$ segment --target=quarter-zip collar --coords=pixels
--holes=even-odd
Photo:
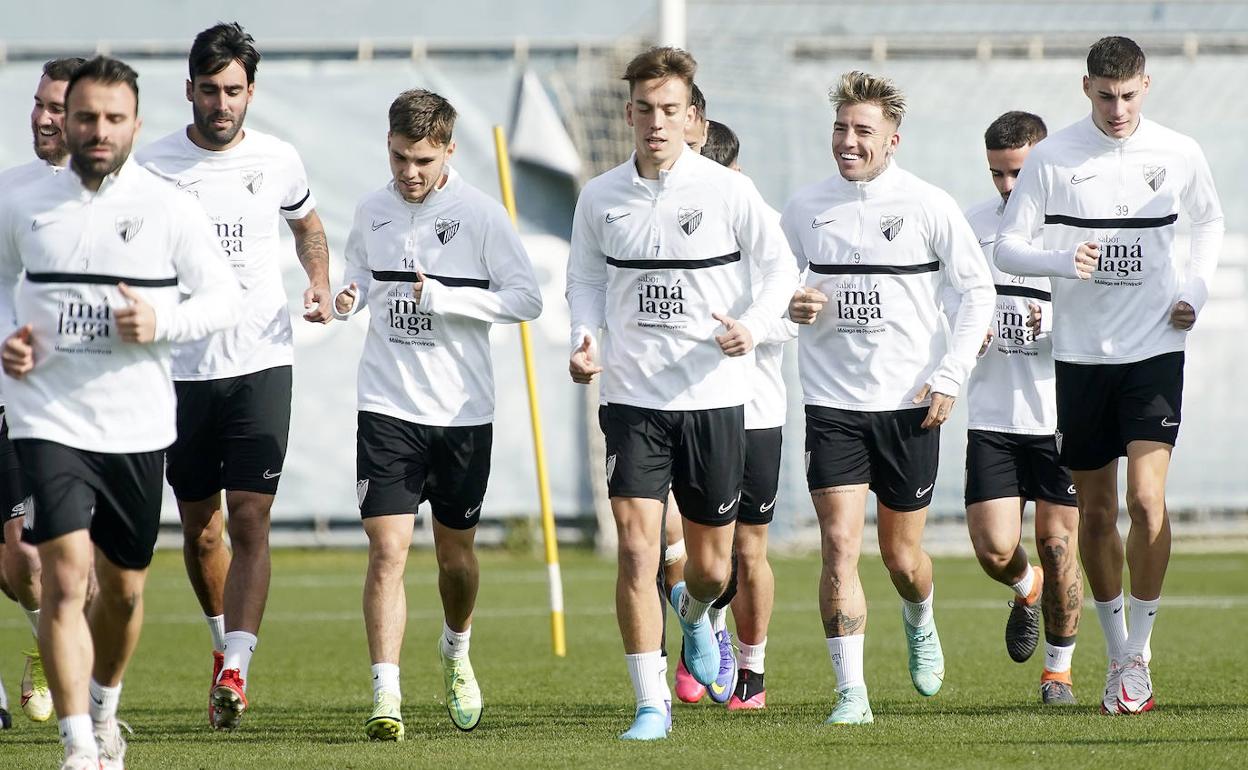
[[[57,174],[58,178],[66,178],[69,185],[78,192],[79,197],[86,199],[97,198],[101,196],[110,194],[113,188],[126,183],[137,174],[138,165],[131,154],[117,170],[104,177],[98,190],[93,191],[86,187],[78,173],[71,167],[68,174]]]
[[[670,189],[681,182],[690,175],[694,161],[689,160],[689,156],[698,155],[682,142],[682,152],[676,159],[670,169],[661,169],[657,180],[660,193]],[[629,167],[632,173],[632,181],[635,186],[646,188],[648,182],[653,184],[656,180],[643,178],[637,169],[637,158],[635,150],[630,157]]]
[[[832,185],[834,190],[844,195],[855,199],[866,200],[885,195],[895,187],[901,172],[895,161],[890,159],[884,170],[873,179],[865,181],[853,181],[847,180],[838,173],[831,177]]]
[[[1108,136],[1096,125],[1090,112],[1082,124],[1084,132],[1090,136],[1095,145],[1108,150],[1123,150],[1130,149],[1131,144],[1145,141],[1149,133],[1145,117],[1141,114],[1135,130],[1132,134],[1119,139]]]

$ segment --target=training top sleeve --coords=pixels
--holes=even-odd
[[[1201,149],[1195,145],[1192,154],[1192,174],[1181,196],[1184,207],[1191,219],[1191,256],[1178,299],[1187,302],[1198,314],[1208,299],[1209,286],[1213,279],[1221,249],[1225,230],[1224,217],[1208,164]]]
[[[345,266],[342,287],[335,293],[334,316],[340,320],[344,320],[365,308],[371,281],[371,272],[368,266],[367,253],[362,228],[365,202],[361,202],[356,209],[344,252]],[[338,313],[336,306],[336,297],[343,291],[348,290],[353,282],[358,287],[352,308],[345,314]]]
[[[605,256],[600,247],[590,200],[592,188],[588,187],[580,195],[575,209],[566,279],[565,296],[569,306],[571,319],[571,351],[578,349],[587,334],[596,342],[599,332],[605,324],[606,287],[608,279]]]
[[[14,290],[22,268],[15,238],[16,231],[12,225],[11,206],[0,205],[0,344],[17,328]]]
[[[973,231],[951,198],[942,193],[933,200],[929,213],[931,220],[930,247],[943,265],[946,284],[959,295],[956,303],[956,315],[953,319],[949,349],[927,383],[934,392],[956,397],[973,369],[987,329],[991,326],[995,300],[995,291],[992,279]]]
[[[1004,210],[994,252],[994,261],[1000,270],[1017,276],[1079,278],[1074,259],[1079,247],[1059,249],[1046,249],[1033,245],[1040,236],[1044,222],[1048,192],[1045,177],[1046,165],[1041,158],[1042,148],[1036,148],[1030,155],[1024,165]]]
[[[752,183],[743,177],[742,199],[738,208],[737,235],[739,244],[745,249],[761,280],[761,285],[753,290],[752,303],[738,320],[749,329],[757,344],[772,320],[779,320],[786,314],[789,302],[798,284],[798,268],[787,245],[785,234],[775,216]]]
[[[190,297],[163,313],[158,311],[156,321],[156,339],[179,343],[200,339],[212,333],[229,327],[236,321],[242,306],[242,292],[229,263],[211,236],[213,229],[206,215],[197,203],[172,192],[168,194],[172,217],[176,218],[172,258],[180,285],[190,292]]]
[[[286,145],[286,166],[287,170],[286,189],[280,205],[280,213],[283,218],[289,220],[301,219],[309,215],[315,208],[316,203],[312,195],[305,168],[300,157],[293,147]]]
[[[491,201],[491,205],[481,206],[486,227],[482,243],[482,257],[490,277],[490,287],[447,286],[430,277],[425,281],[421,299],[421,309],[437,314],[456,315],[492,323],[516,323],[536,319],[542,310],[542,301],[530,258],[504,209]]]

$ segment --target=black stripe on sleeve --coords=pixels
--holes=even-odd
[[[432,274],[424,274],[425,278],[433,279],[448,287],[469,287],[489,290],[490,282],[486,279],[466,278],[436,275]],[[420,274],[415,272],[399,271],[381,271],[373,270],[372,274],[373,280],[397,282],[416,282],[420,280]]]
[[[940,261],[933,261],[928,263],[909,265],[881,265],[859,264],[850,265],[809,263],[809,269],[813,272],[828,275],[865,275],[870,274],[893,275],[912,275],[938,271],[940,267]]]
[[[634,260],[628,260],[611,257],[606,258],[607,264],[619,268],[644,270],[683,269],[687,270],[714,267],[738,262],[741,258],[741,251],[716,257],[702,259]]]
[[[996,293],[1000,296],[1011,296],[1029,298],[1048,302],[1051,301],[1051,293],[1031,287],[1012,285],[995,285]]]
[[[1045,214],[1045,224],[1057,224],[1090,229],[1146,229],[1163,227],[1174,224],[1177,220],[1179,214],[1175,213],[1162,217],[1093,218],[1082,218],[1068,215],[1052,214]]]
[[[307,202],[311,195],[310,189],[308,189],[302,199],[295,204],[287,206],[280,206],[281,210],[289,212],[297,211],[300,208]]]
[[[138,278],[99,274],[52,272],[50,273],[26,273],[26,280],[32,283],[56,283],[106,285],[113,285],[124,283],[131,287],[144,288],[155,288],[174,287],[178,285],[177,277],[163,278]]]

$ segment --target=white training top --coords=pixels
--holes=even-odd
[[[587,334],[596,340],[605,328],[603,351],[594,357],[603,366],[602,401],[661,410],[701,410],[741,405],[751,400],[755,355],[725,356],[714,338],[726,332],[713,313],[727,315],[748,327],[757,342],[766,323],[781,317],[797,284],[797,272],[780,231],[750,179],[686,148],[673,165],[648,186],[636,169],[635,157],[590,181],[581,192],[574,216],[566,295],[571,311],[573,351]],[[751,281],[751,264],[758,270],[758,281]]]
[[[995,316],[992,323],[992,342],[972,373],[966,390],[969,410],[968,429],[1034,435],[1052,435],[1056,429],[1055,374],[1050,329],[1052,318],[1050,282],[1047,278],[1013,276],[1000,271],[991,260],[1004,203],[998,196],[968,209],[966,216],[979,242],[996,288]],[[1041,309],[1041,333],[1037,336],[1027,324],[1033,304]]]
[[[755,367],[752,373],[753,398],[745,404],[745,428],[749,430],[773,428],[783,426],[787,417],[787,393],[782,370],[784,348],[789,341],[796,339],[798,334],[797,325],[782,316],[760,322],[760,328],[751,330],[755,336]],[[760,286],[763,281],[761,271],[751,263],[751,287]],[[781,214],[768,206],[767,211],[772,220],[778,225]]]
[[[0,171],[0,209],[4,206],[4,199],[16,194],[30,184],[56,174],[64,170],[64,166],[57,166],[38,159]],[[10,323],[13,319],[4,319],[1,325]],[[4,405],[2,394],[0,394],[0,408]]]
[[[1173,327],[1168,320],[1175,302],[1186,301],[1199,313],[1208,295],[1224,233],[1223,214],[1206,160],[1194,140],[1143,118],[1132,136],[1114,140],[1100,131],[1090,116],[1042,140],[1030,153],[1004,212],[995,255],[996,265],[1013,275],[1053,275],[1055,359],[1075,363],[1129,363],[1184,349],[1186,333]],[[1078,280],[1074,258],[1079,244],[1090,241],[1100,244],[1099,265],[1089,281]],[[1191,259],[1185,270],[1174,251],[1175,225],[1182,209],[1191,220]],[[1042,235],[1042,248],[1031,243]]]
[[[21,379],[4,378],[11,437],[39,438],[87,451],[117,453],[156,451],[170,445],[175,439],[175,395],[170,376],[170,343],[186,343],[228,326],[237,317],[242,295],[229,267],[209,235],[206,216],[196,203],[129,159],[122,168],[105,179],[96,193],[84,188],[77,173],[67,172],[32,183],[0,210],[0,336],[7,337],[16,325],[31,325],[35,368]],[[153,307],[156,315],[156,341],[146,345],[121,341],[113,314],[128,303],[116,286],[123,281]],[[190,295],[180,303],[179,285]]]
[[[315,207],[303,165],[292,145],[248,127],[238,145],[223,151],[204,150],[191,142],[183,128],[137,151],[136,159],[148,169],[174,183],[178,189],[198,199],[212,221],[210,230],[222,253],[228,259],[244,291],[244,309],[235,326],[193,343],[174,348],[173,374],[175,380],[211,380],[238,376],[293,363],[293,338],[288,301],[281,274],[280,221],[305,218]]]
[[[358,205],[346,249],[345,284],[356,283],[365,302],[355,301],[351,314],[367,306],[371,316],[358,372],[358,409],[424,425],[461,426],[488,424],[493,421],[495,397],[489,334],[492,323],[514,323],[537,318],[543,303],[530,260],[503,206],[466,182],[449,165],[447,181],[418,204],[406,202],[391,183],[365,197]],[[419,303],[412,298],[419,272],[425,279]]]
[[[805,404],[858,411],[890,411],[916,407],[912,400],[927,383],[933,391],[956,397],[974,366],[985,332],[992,320],[993,283],[975,238],[957,205],[948,194],[891,163],[879,176],[868,182],[849,182],[838,174],[800,190],[786,206],[781,223],[801,267],[808,267],[807,285],[824,293],[829,300],[813,324],[799,327],[799,366]],[[948,291],[961,296],[951,336],[941,306]]]

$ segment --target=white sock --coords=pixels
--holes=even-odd
[[[58,723],[61,740],[67,756],[76,753],[99,757],[91,717],[87,714],[78,714],[59,719]]]
[[[700,621],[707,613],[716,597],[706,601],[695,598],[690,592],[686,584],[676,609],[677,613],[687,624],[693,625]]]
[[[650,707],[663,711],[665,707],[665,701],[670,701],[670,695],[665,679],[661,676],[662,658],[660,651],[632,654],[626,654],[626,663],[637,701],[637,709]]]
[[[243,631],[230,631],[225,634],[224,641],[224,659],[223,670],[238,669],[245,688],[248,677],[248,672],[251,659],[258,641],[256,635]]]
[[[1124,653],[1128,638],[1126,620],[1124,616],[1124,596],[1120,593],[1119,596],[1107,602],[1094,601],[1096,612],[1106,640],[1107,655],[1110,661],[1116,661],[1121,659]]]
[[[398,664],[388,663],[375,663],[371,667],[373,689],[374,697],[381,691],[389,692],[401,697],[400,680],[400,670]]]
[[[665,708],[670,710],[671,699],[671,694],[667,679],[668,669],[668,656],[664,655],[660,651],[659,677],[664,691],[664,701]]]
[[[1066,672],[1070,670],[1075,644],[1073,643],[1068,646],[1057,646],[1045,641],[1045,659],[1044,670],[1055,673]]]
[[[758,674],[764,674],[764,668],[765,650],[767,641],[765,637],[761,642],[755,645],[746,644],[738,639],[739,652],[738,659],[738,668],[747,669]]]
[[[225,640],[224,615],[217,615],[215,616],[205,616],[210,632],[214,651],[219,652],[224,652],[225,648]]]
[[[40,609],[29,610],[24,608],[23,609],[31,626],[32,633],[37,639],[38,633],[38,628],[40,613]]]
[[[712,631],[716,633],[722,631],[726,631],[726,611],[722,608],[710,607],[707,612],[707,616],[712,624]]]
[[[103,723],[116,716],[122,685],[108,687],[100,684],[92,677],[89,682],[89,715],[93,723]]]
[[[902,599],[904,619],[909,625],[916,628],[932,622],[933,618],[932,608],[933,604],[934,590],[934,585],[927,597],[921,601],[917,603]]]
[[[444,625],[441,643],[442,654],[449,659],[461,659],[468,656],[471,632],[471,625],[462,632],[457,632],[451,629],[444,621]]]
[[[860,686],[866,687],[863,671],[863,648],[865,635],[861,634],[829,638],[826,640],[837,682],[837,689],[842,692],[851,687]]]
[[[1138,655],[1142,656],[1149,641],[1151,634],[1160,599],[1150,600],[1143,600],[1131,595],[1130,600],[1130,607],[1128,621],[1130,629],[1125,646],[1125,657],[1131,657]]]
[[[0,709],[8,710],[8,705],[7,694],[5,691],[3,684],[2,679],[0,679]]]
[[[1010,586],[1016,595],[1021,598],[1027,598],[1030,594],[1034,585],[1034,569],[1029,563],[1026,572],[1023,578]]]

